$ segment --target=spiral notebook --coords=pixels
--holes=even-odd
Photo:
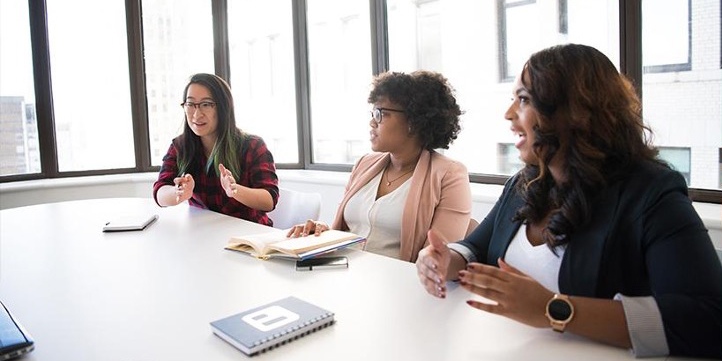
[[[287,343],[333,324],[334,320],[334,313],[292,296],[283,299],[264,305],[212,322],[211,326],[213,333],[250,356],[257,354]]]

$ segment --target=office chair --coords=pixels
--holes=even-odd
[[[321,195],[318,193],[310,193],[300,192],[284,188],[279,188],[279,199],[275,209],[267,214],[273,221],[273,228],[287,229],[297,224],[303,223],[309,219],[318,220],[320,215],[321,203]]]

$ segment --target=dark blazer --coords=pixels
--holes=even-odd
[[[661,313],[670,354],[722,358],[722,268],[707,231],[688,198],[686,182],[679,173],[655,164],[643,164],[627,177],[601,190],[593,202],[591,222],[572,234],[563,257],[559,273],[559,287],[562,294],[611,299],[618,293],[627,296],[654,296]],[[497,259],[504,256],[511,241],[522,223],[510,220],[524,203],[517,189],[518,175],[508,181],[500,198],[482,223],[465,240],[458,242],[472,250],[479,262],[497,266]]]

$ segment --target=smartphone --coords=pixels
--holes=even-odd
[[[13,316],[7,308],[0,302],[0,360],[9,360],[28,353],[34,349],[34,341]]]
[[[296,271],[311,271],[315,269],[347,268],[348,268],[348,262],[347,257],[341,256],[337,257],[320,257],[312,258],[304,260],[300,260],[296,262]]]

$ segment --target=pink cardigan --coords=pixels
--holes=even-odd
[[[400,259],[414,263],[418,253],[427,243],[427,231],[433,227],[450,242],[464,239],[470,218],[471,200],[468,173],[464,165],[434,151],[423,150],[411,179],[411,184],[404,207],[401,226]],[[349,230],[343,217],[345,208],[350,198],[387,166],[390,160],[390,153],[370,153],[362,157],[354,167],[331,229]]]

